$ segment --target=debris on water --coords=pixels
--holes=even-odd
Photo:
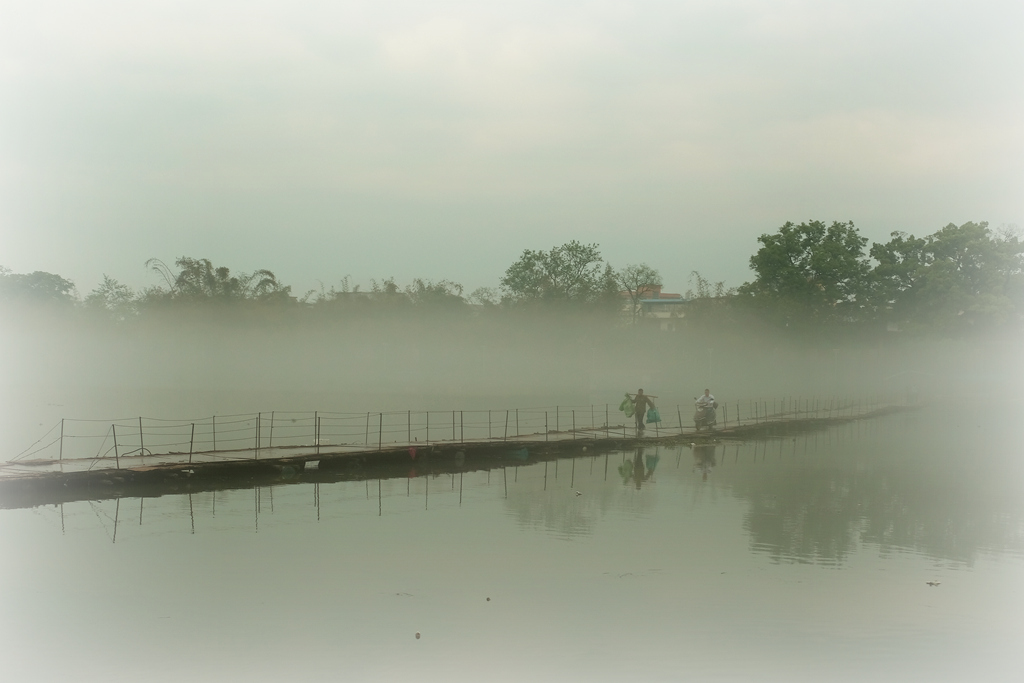
[[[486,601],[490,601],[491,600],[489,596],[488,598],[487,596]]]
[[[421,637],[420,631],[415,633],[415,638],[418,639],[422,638]]]
[[[926,585],[933,587],[939,586],[941,582],[937,581],[928,581],[927,580]]]
[[[575,491],[575,495],[577,496],[581,496],[582,494],[579,490]]]

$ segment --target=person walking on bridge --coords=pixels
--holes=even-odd
[[[641,387],[635,395],[629,395],[633,398],[634,414],[636,421],[636,433],[637,437],[641,436],[645,427],[644,419],[648,407],[655,408],[655,405],[651,396],[645,395]]]

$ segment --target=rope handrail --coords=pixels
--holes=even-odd
[[[208,457],[223,451],[254,452],[284,448],[315,449],[318,454],[320,447],[362,447],[368,449],[385,445],[500,441],[510,439],[549,440],[549,435],[564,437],[603,432],[609,437],[625,437],[632,422],[611,403],[602,404],[537,406],[524,408],[453,410],[399,410],[352,412],[328,411],[274,411],[217,415],[191,420],[139,417],[110,420],[65,418],[48,429],[41,437],[7,463],[11,463],[48,451],[51,460],[32,462],[80,461],[108,457],[148,457],[186,453]],[[726,427],[792,420],[854,416],[874,408],[899,404],[899,400],[850,396],[830,397],[816,395],[750,398],[719,402],[718,424]],[[682,433],[689,426],[689,401],[678,403],[663,399],[658,402],[664,421],[654,424],[653,434]],[[94,454],[81,452],[95,441],[100,441]],[[59,444],[59,454],[53,459],[53,448]],[[104,425],[100,432],[89,425]]]
[[[60,436],[44,446],[30,452],[24,453],[8,462],[18,462],[24,460],[28,456],[41,452],[45,450],[54,444],[60,442]]]
[[[10,461],[14,462],[28,454],[27,452],[44,439],[62,424],[58,422],[32,444],[25,449]],[[33,451],[33,453],[38,452],[38,451]],[[47,445],[52,445],[52,441],[51,444]]]

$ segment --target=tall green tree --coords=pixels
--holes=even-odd
[[[618,286],[613,268],[604,262],[597,244],[582,244],[577,241],[572,241],[547,251],[525,250],[520,258],[508,268],[500,282],[505,301],[512,303],[537,302],[562,302],[574,304],[612,304],[617,296]]]
[[[872,272],[872,303],[877,316],[884,320],[917,329],[929,329],[946,332],[1019,322],[1024,311],[1024,243],[1014,234],[994,234],[985,223],[968,222],[961,225],[949,224],[931,235],[921,238],[899,232],[892,233],[890,241],[884,244],[873,243],[870,254],[878,263]]]
[[[802,319],[811,321],[846,320],[858,317],[867,290],[870,264],[863,251],[868,239],[861,237],[852,222],[834,222],[828,226],[820,221],[809,221],[798,225],[788,222],[773,234],[763,234],[758,239],[762,246],[750,259],[750,266],[757,275],[754,280],[741,286],[738,291],[747,298],[780,314],[788,321]]]
[[[0,267],[0,301],[12,303],[17,302],[34,305],[43,304],[73,306],[77,301],[76,287],[73,282],[56,274],[40,271],[24,274],[12,273],[8,268]]]

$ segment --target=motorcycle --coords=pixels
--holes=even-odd
[[[702,427],[713,428],[716,423],[716,410],[718,406],[717,400],[711,403],[703,403],[696,401],[696,407],[694,416],[694,420],[696,431],[700,431]]]

